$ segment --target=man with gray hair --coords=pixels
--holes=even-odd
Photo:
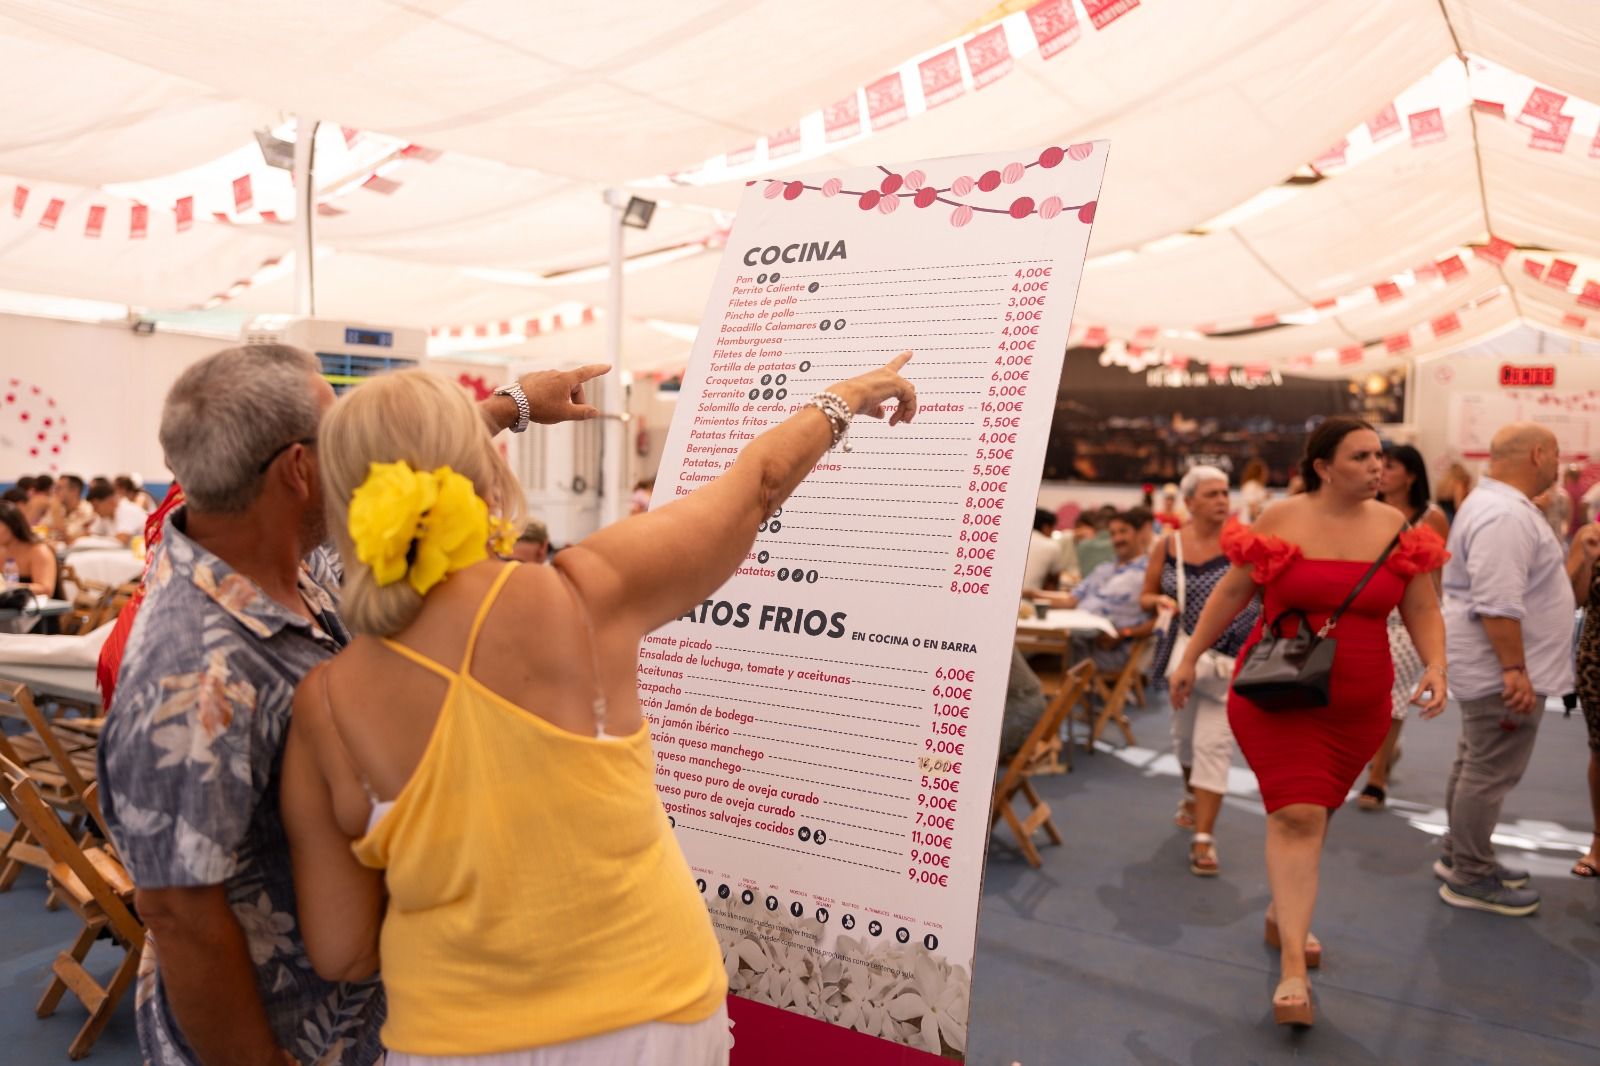
[[[1444,881],[1438,893],[1449,905],[1509,916],[1525,916],[1537,910],[1541,898],[1528,885],[1529,873],[1499,865],[1490,839],[1506,797],[1520,779],[1530,759],[1547,696],[1567,692],[1573,687],[1572,646],[1575,601],[1565,551],[1532,499],[1555,483],[1560,452],[1553,432],[1532,423],[1513,423],[1503,427],[1492,437],[1489,470],[1461,506],[1451,527],[1443,583],[1448,659],[1454,671],[1449,687],[1462,710],[1462,731],[1447,788],[1449,831],[1433,872]]]
[[[278,776],[294,688],[312,667],[336,654],[350,639],[335,609],[337,563],[327,550],[316,451],[318,424],[335,399],[315,357],[299,349],[271,344],[223,350],[186,369],[166,397],[159,433],[166,460],[186,493],[186,505],[170,515],[147,578],[146,599],[133,626],[98,755],[103,814],[137,888],[136,905],[150,932],[137,995],[137,1024],[145,1062],[153,1066],[283,1066],[287,1062],[333,1066],[369,1066],[383,1057],[378,1031],[386,1009],[379,983],[334,984],[316,977],[301,941],[286,839],[278,806]],[[600,364],[575,371],[531,374],[482,406],[491,431],[597,416],[584,402],[583,383],[606,370]]]

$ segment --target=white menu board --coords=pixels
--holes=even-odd
[[[722,473],[746,443],[835,382],[878,367],[906,348],[916,353],[904,373],[918,387],[919,415],[896,429],[862,415],[848,431],[853,451],[833,450],[766,524],[739,573],[699,607],[644,640],[638,687],[654,736],[659,790],[719,931],[730,974],[736,1062],[814,1061],[824,1051],[888,1062],[964,1057],[976,926],[1005,691],[1029,533],[1074,305],[1108,148],[1098,141],[1000,155],[966,156],[752,183],[743,198],[687,371],[655,486],[656,506],[682,496]]]

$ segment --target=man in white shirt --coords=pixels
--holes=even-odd
[[[1447,788],[1449,832],[1433,872],[1444,881],[1438,894],[1450,905],[1509,916],[1526,916],[1537,909],[1541,898],[1528,885],[1528,873],[1498,865],[1490,839],[1505,800],[1528,766],[1547,697],[1572,690],[1574,597],[1567,553],[1532,499],[1553,485],[1558,469],[1558,441],[1548,429],[1528,422],[1503,426],[1492,439],[1488,473],[1460,506],[1447,542],[1451,555],[1442,577],[1451,693],[1462,706],[1462,732]]]
[[[1055,529],[1056,517],[1052,512],[1041,508],[1036,509],[1025,568],[1023,590],[1042,590],[1055,588],[1061,567],[1061,547],[1052,535]]]
[[[130,543],[133,537],[142,533],[148,515],[136,504],[117,493],[112,485],[102,482],[90,488],[87,499],[94,516],[88,527],[87,534],[92,536],[113,537],[125,545]]]

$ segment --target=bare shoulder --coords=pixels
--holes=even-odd
[[[1303,495],[1296,495],[1277,500],[1267,506],[1252,526],[1252,531],[1261,534],[1271,534],[1284,536],[1302,520],[1309,510],[1309,499]]]
[[[1364,519],[1372,522],[1375,528],[1384,528],[1387,537],[1392,537],[1404,529],[1407,523],[1406,517],[1397,509],[1377,499],[1366,501],[1363,508]]]

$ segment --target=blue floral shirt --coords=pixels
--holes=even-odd
[[[248,944],[267,1018],[280,1045],[306,1066],[370,1066],[383,1055],[378,1033],[386,1010],[380,983],[333,984],[316,976],[301,940],[286,836],[279,809],[281,759],[295,686],[311,668],[335,655],[349,640],[328,590],[337,587],[336,563],[320,551],[302,572],[299,591],[317,620],[313,623],[274,602],[260,587],[187,537],[181,508],[170,517],[148,574],[146,597],[133,627],[99,750],[99,778],[103,808],[118,850],[140,888],[223,885]],[[136,997],[138,1032],[149,1066],[198,1066],[166,999],[150,938],[141,964]]]

